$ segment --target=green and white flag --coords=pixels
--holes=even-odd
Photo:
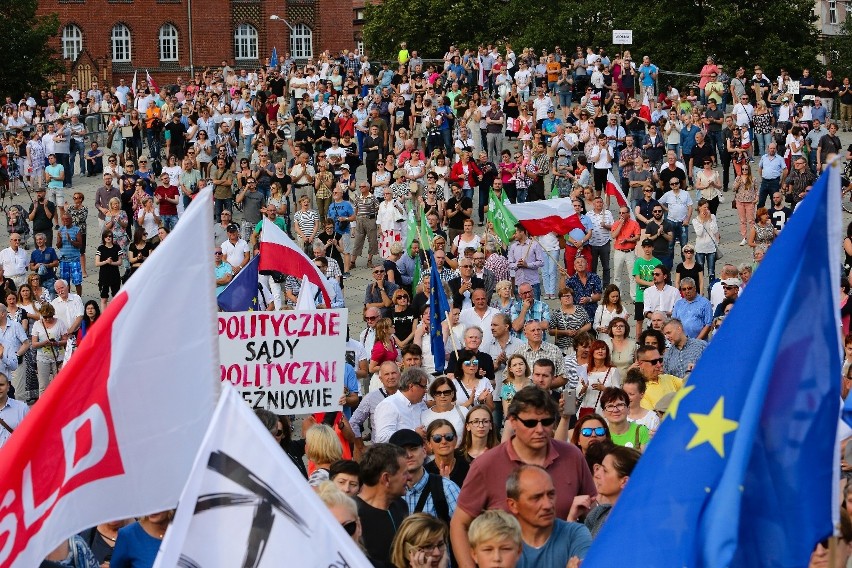
[[[508,209],[502,201],[497,199],[493,191],[489,189],[489,198],[487,220],[493,224],[494,232],[499,239],[505,244],[509,244],[514,236],[515,230],[515,226],[518,222],[516,218]]]

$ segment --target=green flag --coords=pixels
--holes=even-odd
[[[421,214],[420,225],[420,232],[421,250],[431,250],[431,243],[435,236],[434,232],[428,224],[426,217],[425,212]]]
[[[413,210],[411,208],[410,204],[406,204],[406,236],[405,249],[409,255],[410,254],[412,241],[416,238],[418,238],[418,227]]]
[[[493,225],[496,236],[505,244],[509,244],[514,236],[517,220],[501,200],[497,199],[493,191],[489,189],[489,200],[487,218]]]
[[[412,278],[412,289],[415,293],[421,279],[421,261],[419,253],[414,259],[414,270]]]

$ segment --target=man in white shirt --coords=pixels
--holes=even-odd
[[[605,289],[610,283],[611,272],[610,265],[611,237],[611,229],[614,222],[613,216],[609,210],[604,209],[602,196],[596,196],[593,201],[593,210],[587,214],[592,223],[592,235],[589,241],[592,257],[592,261],[591,268],[592,272],[597,272],[599,260],[603,266],[602,283]]]
[[[232,222],[227,228],[228,239],[221,244],[222,251],[225,256],[225,260],[233,267],[235,275],[250,261],[250,248],[247,242],[239,236],[239,226]]]
[[[376,430],[373,437],[373,441],[378,443],[387,442],[393,433],[404,428],[412,429],[425,438],[425,430],[421,423],[421,413],[428,408],[423,401],[428,388],[429,376],[422,368],[412,368],[405,371],[400,378],[399,389],[396,393],[386,398],[375,409],[375,420]]]
[[[551,99],[545,95],[544,88],[542,87],[537,87],[537,96],[533,101],[533,105],[535,113],[536,124],[536,128],[541,129],[541,125],[547,117],[548,110],[553,106]]]
[[[364,315],[364,319],[367,326],[361,333],[359,336],[359,341],[369,356],[372,352],[372,349],[375,343],[375,325],[381,317],[381,313],[379,309],[374,307],[370,307],[365,310]]]
[[[646,317],[649,317],[652,312],[657,311],[663,312],[670,318],[674,305],[681,297],[680,293],[677,288],[667,284],[667,280],[670,274],[670,270],[664,265],[660,265],[655,267],[653,278],[653,285],[644,291],[644,302],[643,309]]]
[[[26,282],[29,253],[21,246],[21,235],[13,232],[10,236],[10,246],[4,249],[0,250],[0,265],[2,265],[4,271],[4,275],[12,280],[18,288]]]
[[[0,374],[0,449],[6,444],[15,430],[29,411],[29,406],[24,402],[9,398],[10,380],[8,376]]]
[[[751,120],[754,114],[754,108],[749,101],[749,97],[745,94],[740,97],[740,99],[734,106],[732,112],[736,117],[735,121],[737,126],[741,127],[749,128]]]
[[[483,331],[482,345],[489,345],[493,338],[491,331],[491,319],[500,311],[487,305],[487,295],[484,289],[479,288],[472,291],[471,296],[472,306],[464,309],[460,312],[459,321],[467,328],[475,326],[480,327]]]
[[[69,292],[68,282],[63,279],[57,279],[54,285],[57,297],[52,300],[50,304],[54,307],[56,317],[65,323],[69,336],[76,334],[81,324],[84,313],[84,308],[82,300],[80,296]]]

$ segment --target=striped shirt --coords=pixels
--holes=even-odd
[[[309,236],[313,234],[316,226],[320,221],[319,214],[314,210],[310,209],[306,211],[302,210],[298,211],[294,214],[294,219],[304,235]]]
[[[354,196],[354,201],[357,217],[368,217],[375,219],[378,209],[378,202],[374,196],[369,194],[366,196],[360,195]]]

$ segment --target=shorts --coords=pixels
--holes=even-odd
[[[58,207],[64,207],[65,203],[64,188],[53,188],[47,187],[47,199],[52,202]]]
[[[634,317],[635,321],[640,322],[644,321],[645,317],[644,316],[644,302],[638,302],[638,301],[634,303],[635,308],[635,312]]]
[[[76,286],[82,284],[82,272],[80,259],[72,261],[60,261],[59,268],[59,277]]]
[[[98,287],[100,292],[100,298],[105,299],[109,298],[110,296],[115,297],[119,290],[120,286],[120,279],[117,279],[113,282],[109,282],[99,283]]]
[[[352,254],[354,247],[354,242],[350,232],[342,235],[341,238],[341,243],[343,250],[343,254]]]

